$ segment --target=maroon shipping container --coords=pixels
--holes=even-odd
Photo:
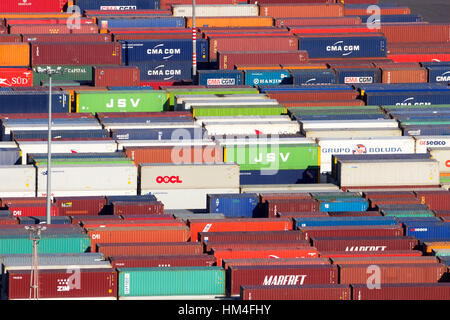
[[[417,256],[413,257],[337,257],[331,258],[332,263],[337,265],[344,264],[393,264],[414,263],[422,263],[420,264],[429,263],[439,263],[439,260],[434,256]]]
[[[428,83],[428,70],[425,68],[415,67],[417,68],[394,68],[396,67],[391,68],[383,67],[381,69],[382,79],[382,83]]]
[[[35,18],[34,19],[32,15],[28,18],[7,18],[6,21],[6,25],[19,25],[23,24],[28,25],[35,24],[39,25],[44,24],[61,24],[66,25],[67,23],[67,18]],[[93,18],[87,18],[79,17],[81,18],[77,19],[77,23],[84,24],[91,24],[91,25],[95,24],[95,22]],[[63,2],[67,2],[67,0],[60,0]]]
[[[86,197],[55,197],[54,200],[59,209],[59,215],[64,216],[92,215],[99,215],[102,211],[106,205],[106,198],[99,196],[90,196]]]
[[[52,298],[106,298],[117,299],[117,283],[118,285],[117,272],[113,269],[78,269],[77,273],[68,273],[68,270],[39,270],[39,299]],[[30,270],[17,270],[8,272],[8,284],[7,295],[9,300],[20,299],[30,299]]]
[[[377,199],[375,200],[369,199],[370,208],[375,208],[378,206],[386,205],[391,204],[421,204],[419,200],[417,199],[410,198],[398,199],[390,198],[386,199]]]
[[[308,107],[329,106],[364,106],[365,104],[366,103],[362,100],[357,99],[353,100],[336,100],[328,101],[330,100],[314,101],[283,101],[283,105],[289,108],[290,107]]]
[[[416,68],[420,67],[420,64],[415,62],[405,62],[401,63],[391,62],[374,62],[373,65],[378,68]]]
[[[342,226],[324,227],[320,226],[314,227],[301,227],[297,229],[302,233],[303,239],[308,240],[313,237],[317,238],[324,237],[338,237],[342,238],[355,237],[383,237],[394,236],[398,237],[403,236],[403,228],[398,225],[396,226]]]
[[[379,264],[376,266],[380,269],[381,285],[391,283],[435,283],[440,281],[447,271],[447,267],[439,263],[434,264]],[[369,270],[369,265],[365,264],[359,265],[352,265],[339,265],[339,275],[341,284],[366,284],[369,278],[373,275],[374,271]]]
[[[203,254],[203,245],[199,242],[172,242],[168,243],[162,242],[158,243],[146,242],[140,242],[138,243],[97,243],[97,252],[103,253],[105,257],[114,256],[125,256],[123,255],[132,256],[157,255],[172,255],[181,254],[186,255]]]
[[[302,91],[291,91],[287,92],[279,91],[273,91],[268,93],[269,98],[274,99],[280,102],[288,101],[315,101],[328,100],[331,96],[335,100],[354,100],[359,96],[358,92],[348,90],[344,91],[330,90],[306,90]]]
[[[320,252],[320,257],[333,259],[334,258],[340,258],[359,257],[372,258],[374,259],[380,257],[418,257],[422,256],[422,251],[416,250],[405,250],[401,251],[387,251],[379,252],[375,251],[365,252],[348,252],[342,251],[338,252],[324,251]]]
[[[312,246],[316,247],[319,252],[324,251],[331,251],[336,252],[340,251],[349,252],[377,252],[390,251],[413,250],[418,244],[418,239],[411,237],[375,237],[366,236],[362,237],[351,237],[347,238],[327,237],[311,237]]]
[[[93,24],[81,24],[79,29],[69,29],[66,24],[36,24],[24,25],[13,25],[9,27],[10,34],[28,34],[32,33],[39,34],[97,34],[99,31],[97,25]]]
[[[121,65],[121,43],[94,43],[96,42],[86,43],[82,43],[32,43],[31,46],[32,65],[53,65],[57,64],[62,65]]]
[[[0,206],[2,207],[6,207],[11,205],[32,204],[46,204],[48,198],[44,197],[37,197],[33,198],[27,197],[15,197],[13,198],[1,198],[0,202]]]
[[[140,268],[163,267],[176,267],[199,266],[213,266],[216,264],[216,260],[214,256],[205,254],[197,255],[184,255],[144,256],[113,256],[109,257],[113,268]]]
[[[8,210],[10,210],[14,217],[41,217],[47,215],[47,208],[45,204],[16,204],[14,205],[12,204],[7,206]],[[55,204],[51,204],[51,216],[59,216],[59,208]]]
[[[10,43],[12,42],[16,43],[21,42],[21,38],[22,39],[20,35],[0,34],[0,42],[6,42]]]
[[[0,217],[0,225],[14,225],[19,224],[19,223],[18,219],[11,217],[10,218],[6,217]]]
[[[319,211],[319,204],[316,200],[312,199],[286,199],[282,200],[267,200],[265,203],[265,217],[271,218],[276,217],[278,212],[314,212]]]
[[[257,37],[243,37],[209,36],[209,61],[217,61],[217,52],[230,51],[246,51],[246,50],[255,52],[258,51],[273,51],[275,47],[278,51],[298,51],[298,39],[289,34],[286,36],[282,36],[278,34],[274,34],[273,36]]]
[[[94,67],[94,82],[95,86],[105,87],[114,86],[140,86],[140,69],[136,66],[104,66],[102,67]]]
[[[104,215],[100,216],[96,215],[77,215],[73,216],[69,216],[71,217],[72,224],[79,224],[84,221],[99,221],[100,218],[103,222],[107,223],[109,221],[115,221],[124,220],[120,217],[122,216]]]
[[[412,283],[408,284],[382,284],[380,289],[370,289],[365,285],[351,285],[353,300],[446,300],[450,300],[450,283]]]
[[[402,23],[398,24],[381,24],[381,31],[385,36],[388,42],[388,43],[411,42],[437,42],[444,43],[450,41],[450,24],[407,24]]]
[[[113,33],[113,39],[114,41],[125,40],[129,40],[152,39],[192,39],[192,33],[174,33],[170,34],[166,33],[135,33],[137,34],[129,33]],[[197,38],[201,40],[202,37],[200,33],[197,33]]]
[[[430,209],[431,210],[450,210],[450,191],[416,191],[415,194],[422,204],[426,204]]]
[[[278,259],[270,258],[262,258],[258,259],[225,259],[222,261],[222,265],[226,271],[230,266],[252,266],[263,265],[267,266],[278,265],[327,265],[332,264],[328,258],[276,258]]]
[[[254,231],[242,232],[236,231],[234,232],[199,232],[199,240],[201,243],[214,242],[243,243],[247,242],[262,241],[266,242],[275,241],[298,241],[302,240],[299,231]]]
[[[279,27],[282,26],[326,26],[337,25],[341,26],[348,25],[361,25],[362,21],[360,17],[333,17],[331,18],[279,18],[275,19],[275,25]]]
[[[213,242],[209,241],[205,242],[204,246],[205,248],[205,252],[211,252],[217,249],[248,249],[271,248],[275,248],[279,247],[288,248],[311,247],[309,241],[303,240],[298,240],[294,241],[290,240],[291,241],[251,241],[240,243],[242,242],[230,242],[232,243],[224,242]]]
[[[219,67],[221,70],[226,69],[234,69],[236,65],[249,64],[258,64],[262,65],[273,64],[293,64],[306,62],[308,58],[308,54],[307,51],[266,51],[262,52],[254,51],[218,51],[218,55],[217,59],[219,62]]]
[[[317,211],[318,212],[277,212],[276,216],[279,217],[287,218],[306,217],[327,217],[331,216],[328,214],[330,213]]]
[[[226,278],[226,290],[228,295],[233,296],[240,294],[240,286],[251,285],[274,286],[286,285],[293,286],[315,284],[338,284],[338,268],[333,265],[276,265],[274,266],[231,266],[227,269]]]
[[[157,215],[164,214],[164,204],[159,201],[148,201],[136,203],[137,202],[116,202],[112,201],[113,211],[113,215],[120,215],[124,214],[125,215],[129,214],[136,215],[140,214],[143,215],[151,215],[155,214]]]
[[[289,286],[241,286],[240,296],[241,300],[320,300],[322,301],[327,300],[351,300],[351,288],[347,285],[334,284],[326,285],[319,285]]]
[[[382,214],[380,212],[376,211],[366,211],[362,212],[328,212],[329,216],[336,217],[367,217],[378,216],[382,216]]]
[[[313,197],[308,193],[261,193],[259,194],[260,202],[265,204],[266,200],[274,200],[295,199],[310,199]]]
[[[368,199],[375,199],[394,198],[416,198],[415,192],[411,191],[367,191],[363,193],[363,196]]]
[[[62,35],[48,34],[22,34],[22,41],[25,42],[111,42],[111,34],[66,34]]]
[[[152,215],[137,215],[129,214],[131,215],[125,214],[120,215],[120,216],[123,220],[128,221],[139,221],[166,220],[175,220],[174,216],[170,214]]]

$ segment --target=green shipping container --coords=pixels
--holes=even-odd
[[[240,165],[240,170],[259,170],[263,169],[270,170],[282,170],[311,169],[319,168],[320,164],[320,147],[316,144],[300,144],[296,145],[292,144],[281,145],[275,144],[262,144],[260,145],[252,145],[224,146],[224,162],[233,162]]]
[[[208,295],[221,296],[225,296],[225,273],[222,267],[162,267],[160,268],[128,268],[118,269],[119,277],[119,297],[134,297],[157,296],[203,296]]]
[[[223,89],[217,88],[193,88],[187,89],[175,88],[171,89],[169,88],[165,89],[169,94],[169,106],[172,108],[175,104],[175,95],[186,95],[215,94],[255,94],[259,93],[258,89],[249,87],[247,88],[221,88]]]
[[[93,82],[93,66],[62,66],[61,74],[56,74],[52,75],[52,81],[75,81],[79,82],[83,84],[89,84]],[[37,67],[45,68],[50,67],[55,70],[58,66],[33,66],[33,86],[41,86],[41,82],[47,82],[49,78],[48,74],[40,73],[36,72]]]
[[[450,249],[434,249],[432,250],[435,256],[444,257],[450,257]]]
[[[311,196],[315,199],[323,200],[347,198],[363,198],[358,193],[348,192],[330,192],[328,193],[311,193]]]
[[[419,109],[427,109],[427,108],[431,109],[450,108],[450,104],[448,105],[418,105],[398,106],[394,105],[388,106],[381,106],[384,110],[389,111],[397,111],[395,110],[401,111],[405,111]]]
[[[439,120],[435,119],[423,120],[425,119],[423,119],[419,121],[408,121],[400,122],[401,125],[446,125],[450,124],[450,118],[441,117]]]
[[[137,91],[133,90],[128,90],[124,91],[82,91],[76,92],[76,112],[84,113],[109,112],[159,112],[167,110],[168,96],[167,91],[157,90],[141,90]]]
[[[40,240],[38,249],[39,253],[85,253],[90,245],[90,237],[86,234],[54,234],[50,235],[45,233],[44,231]],[[0,254],[32,254],[32,242],[27,234],[21,235],[0,235]]]
[[[384,216],[405,217],[435,217],[435,215],[432,211],[428,210],[416,210],[412,211],[404,210],[399,211],[397,210],[382,210],[383,217]]]
[[[198,106],[192,108],[193,117],[202,116],[248,116],[271,115],[279,115],[286,114],[287,110],[285,106],[279,105],[277,106],[273,105],[267,106],[261,105],[263,106]]]

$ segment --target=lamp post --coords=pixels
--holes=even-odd
[[[43,73],[49,75],[49,97],[48,120],[48,134],[47,157],[47,208],[46,212],[47,220],[47,224],[51,224],[51,152],[52,130],[52,74],[62,74],[61,67],[57,67],[56,69],[53,69],[49,66],[46,68],[37,67],[36,70],[37,73]]]
[[[33,299],[38,300],[39,298],[39,274],[38,276],[39,271],[38,258],[38,248],[39,242],[41,238],[41,232],[47,229],[45,226],[41,227],[42,226],[26,226],[25,228],[30,234],[30,239],[32,242],[33,247],[32,254],[32,263],[30,279],[30,290],[29,299]]]

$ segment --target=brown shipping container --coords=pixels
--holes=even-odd
[[[328,106],[364,106],[365,104],[363,100],[356,99],[354,100],[347,100],[317,101],[299,101],[301,102],[293,101],[283,101],[283,105],[287,107],[307,107]]]
[[[243,242],[266,241],[264,242],[273,241],[297,241],[301,240],[301,234],[297,231],[257,231],[241,232],[238,231],[234,232],[199,232],[199,241],[203,243],[207,243],[208,241],[215,242],[224,242],[233,243],[237,242],[239,243]]]
[[[344,4],[260,4],[260,16],[267,16],[275,18],[285,18],[289,17],[300,18],[311,18],[318,17],[322,18],[327,17],[344,17]]]
[[[420,67],[420,64],[416,62],[405,62],[401,63],[389,62],[374,62],[373,65],[378,68],[408,68],[406,69],[412,68],[416,68]]]
[[[321,212],[317,211],[319,212],[277,212],[276,215],[278,217],[288,218],[305,217],[328,217],[330,216],[329,213],[325,212]]]
[[[32,33],[39,34],[97,34],[99,31],[98,26],[92,24],[88,25],[84,24],[85,25],[80,25],[80,29],[70,29],[64,24],[32,24],[28,25],[14,25],[10,26],[10,34],[28,34]]]
[[[94,82],[95,86],[105,87],[114,86],[140,86],[140,71],[139,67],[135,66],[119,66],[115,67],[106,66],[102,67],[94,67]]]
[[[22,34],[22,41],[25,42],[111,42],[112,39],[110,34],[66,34],[62,35],[46,34]]]
[[[24,66],[26,67],[30,65],[30,48],[29,44],[17,43],[18,44],[6,43],[0,43],[0,66]]]
[[[450,191],[416,191],[415,194],[422,204],[426,204],[430,209],[431,210],[450,210]]]
[[[238,242],[234,242],[230,243],[226,242],[212,242],[208,241],[204,244],[205,252],[210,252],[216,249],[247,249],[272,248],[281,247],[286,248],[309,247],[311,246],[309,241],[303,240],[294,241],[289,241],[251,241],[242,243]]]
[[[151,243],[142,242],[140,243],[98,243],[96,252],[103,253],[105,257],[116,256],[122,256],[126,255],[128,256],[163,255],[184,255],[203,254],[203,247],[201,243],[191,242],[169,242]]]
[[[113,40],[116,41],[123,40],[156,39],[192,39],[192,34],[190,33],[137,33],[133,34],[127,33],[113,33]],[[202,37],[200,33],[197,33],[197,39],[201,39]]]
[[[266,266],[279,265],[327,265],[332,264],[328,258],[280,258],[276,259],[270,258],[263,259],[225,259],[222,261],[222,265],[226,271],[230,266],[251,266],[262,265]]]
[[[357,98],[359,94],[355,91],[350,91],[322,90],[308,90],[296,92],[297,91],[285,92],[275,91],[268,93],[269,98],[274,99],[284,104],[284,101],[317,101],[326,100],[331,97],[335,100],[353,100]]]
[[[273,51],[275,47],[278,51],[298,51],[298,39],[292,36],[281,36],[274,33],[274,36],[258,37],[223,37],[213,36],[209,38],[209,61],[217,61],[217,52],[220,51]]]
[[[374,199],[376,200],[369,199],[370,207],[371,208],[376,208],[377,205],[390,204],[420,204],[420,201],[417,199],[408,198],[402,199],[388,198],[384,198],[386,199]]]
[[[0,225],[15,225],[19,224],[19,220],[13,217],[8,218],[6,217],[0,217]]]
[[[33,198],[27,197],[16,197],[12,198],[1,198],[0,202],[0,206],[2,207],[6,207],[11,205],[32,204],[46,204],[47,198],[45,197],[37,197]]]
[[[99,219],[104,222],[115,221],[119,221],[123,220],[120,216],[106,215],[101,216],[95,215],[73,215],[75,216],[70,216],[72,221],[72,224],[78,224],[84,221],[84,222],[89,221],[95,221]]]
[[[428,73],[427,69],[423,68],[381,68],[382,78],[382,83],[428,83]]]
[[[239,295],[241,286],[250,285],[276,286],[285,285],[294,286],[316,284],[338,284],[338,268],[333,265],[283,265],[279,266],[231,266],[227,269],[226,278],[226,291],[229,296]]]
[[[430,263],[439,263],[438,259],[433,256],[418,256],[416,257],[339,257],[331,258],[332,263],[337,265],[350,264],[404,264],[413,263],[417,264],[417,263],[421,264]]]
[[[81,43],[31,43],[32,57],[32,65],[52,65],[56,64],[63,65],[121,65],[121,43],[86,43]]]
[[[140,214],[146,215],[147,214],[152,214],[160,215],[164,214],[164,204],[159,201],[151,201],[147,202],[137,202],[139,203],[133,202],[112,202],[113,208],[113,215],[131,214],[135,215]]]
[[[173,147],[156,146],[158,147],[125,147],[124,149],[128,158],[131,158],[137,166],[142,163],[173,163],[172,157]],[[192,163],[206,162],[223,163],[223,148],[218,146],[214,147],[209,146],[199,147],[194,146],[192,147],[187,146],[180,148],[180,154],[179,152],[180,159],[184,159]],[[186,158],[187,155],[190,158]]]
[[[326,26],[337,25],[341,26],[348,25],[361,25],[362,21],[360,17],[337,17],[335,18],[279,18],[275,19],[275,24],[278,28],[278,26],[322,26],[322,25]]]
[[[351,300],[351,290],[350,286],[337,284],[323,285],[318,284],[319,285],[290,286],[247,286],[245,285],[241,287],[240,296],[241,300],[317,300]]]
[[[407,7],[392,7],[380,8],[380,14],[385,15],[402,15],[411,14],[411,10]],[[368,8],[365,7],[361,8],[346,8],[344,11],[345,16],[360,15],[367,15],[367,9]],[[344,2],[347,3],[347,1]],[[368,1],[363,1],[366,2]]]
[[[381,24],[381,31],[387,39],[388,43],[411,42],[439,42],[444,43],[450,41],[450,24]]]
[[[319,204],[316,200],[312,199],[286,199],[282,200],[267,200],[265,203],[265,216],[271,218],[276,217],[278,212],[312,212],[319,211]]]
[[[295,199],[310,199],[313,197],[308,193],[261,193],[259,194],[260,202],[265,204],[266,200],[274,200]]]
[[[334,258],[338,258],[361,257],[371,258],[386,257],[418,257],[422,256],[422,251],[416,250],[404,250],[402,251],[388,251],[378,252],[374,251],[362,252],[352,252],[338,251],[340,252],[324,251],[320,252],[320,257],[333,259]]]
[[[178,226],[165,226],[161,227],[154,226],[150,227],[116,227],[102,228],[103,227],[96,228],[85,228],[91,239],[91,251],[94,252],[97,243],[106,243],[129,242],[186,242],[189,238],[190,232],[188,227]]]
[[[65,270],[39,270],[39,299],[52,298],[102,298],[106,297],[113,298],[117,298],[117,283],[118,285],[117,272],[113,269],[78,269],[77,286],[72,285],[74,274]],[[30,270],[16,270],[8,272],[8,282],[7,295],[9,300],[18,299],[30,299]]]
[[[308,240],[313,237],[317,238],[322,237],[339,237],[343,238],[354,237],[379,237],[396,236],[398,237],[403,236],[403,228],[398,225],[396,226],[350,226],[328,227],[302,227],[297,229],[302,233],[303,239]]]
[[[92,196],[88,197],[55,197],[54,200],[59,209],[59,216],[67,216],[90,215],[99,215],[102,211],[106,205],[106,198],[99,196]]]
[[[109,257],[113,268],[140,268],[163,267],[175,267],[198,266],[214,266],[216,262],[215,257],[210,255],[204,254],[199,255],[179,255],[149,256],[113,256]]]
[[[367,191],[363,193],[363,196],[369,199],[392,198],[415,198],[416,196],[414,192],[412,191]]]
[[[353,300],[446,300],[450,300],[450,283],[412,283],[410,284],[382,284],[380,289],[370,289],[365,285],[351,285],[352,288]]]
[[[439,282],[448,269],[445,265],[436,263],[438,264],[378,264],[377,266],[380,270],[381,284],[396,283],[434,283]],[[368,265],[364,264],[365,265],[339,265],[340,284],[366,284],[369,278],[373,273],[374,271],[368,273]]]
[[[332,251],[336,252],[340,251],[351,252],[370,252],[377,251],[381,252],[386,251],[413,250],[418,244],[418,239],[411,237],[375,237],[366,236],[362,237],[339,238],[335,237],[311,237],[312,246],[316,247],[320,251]]]
[[[306,62],[308,58],[308,54],[307,51],[266,51],[262,52],[254,51],[218,51],[217,59],[219,62],[219,69],[234,69],[236,65],[249,64],[258,64],[262,65],[267,64],[294,64],[299,63]]]
[[[16,35],[4,34],[6,35],[0,34],[0,43],[18,43],[22,42],[22,39],[20,35]]]

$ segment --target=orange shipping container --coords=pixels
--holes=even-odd
[[[24,44],[0,43],[0,66],[23,66],[28,67],[30,64],[30,47],[28,43]]]
[[[215,256],[218,266],[222,266],[222,259],[243,259],[266,258],[318,258],[318,252],[316,248],[312,247],[308,248],[302,247],[300,248],[276,248],[268,249],[270,248],[258,249],[248,249],[244,250],[240,249],[219,249],[213,250],[213,255]]]
[[[275,18],[282,18],[293,17],[297,18],[334,17],[344,17],[344,4],[260,4],[260,16],[267,16]]]
[[[382,83],[428,83],[428,73],[427,69],[423,68],[381,68],[382,74]]]
[[[383,15],[404,15],[411,14],[411,10],[407,7],[388,7],[384,8],[380,8],[380,14]],[[346,8],[344,11],[345,16],[354,16],[367,15],[367,7],[363,7],[365,8]]]
[[[235,65],[235,68],[238,70],[280,70],[281,68],[281,66],[276,64],[272,65]]]
[[[281,65],[282,69],[296,70],[315,69],[326,69],[328,68],[326,64],[324,63],[304,63],[302,64],[297,64],[293,65],[289,64],[285,64]]]
[[[0,19],[13,19],[19,18],[23,19],[42,18],[60,18],[58,19],[71,18],[69,17],[76,18],[77,16],[81,17],[81,14],[71,13],[0,13]]]
[[[291,219],[287,218],[260,218],[256,219],[249,218],[245,219],[200,219],[188,220],[188,224],[191,232],[191,241],[198,241],[198,232],[215,232],[238,231],[285,231],[293,229],[293,223]]]
[[[196,26],[200,28],[201,27],[258,27],[273,26],[273,19],[270,17],[196,17]],[[187,22],[187,28],[192,28],[193,24],[192,18],[186,18]]]
[[[126,227],[96,228],[85,228],[91,239],[91,251],[95,252],[97,243],[108,243],[131,242],[186,242],[189,238],[189,228],[185,226],[168,226],[164,227]]]

